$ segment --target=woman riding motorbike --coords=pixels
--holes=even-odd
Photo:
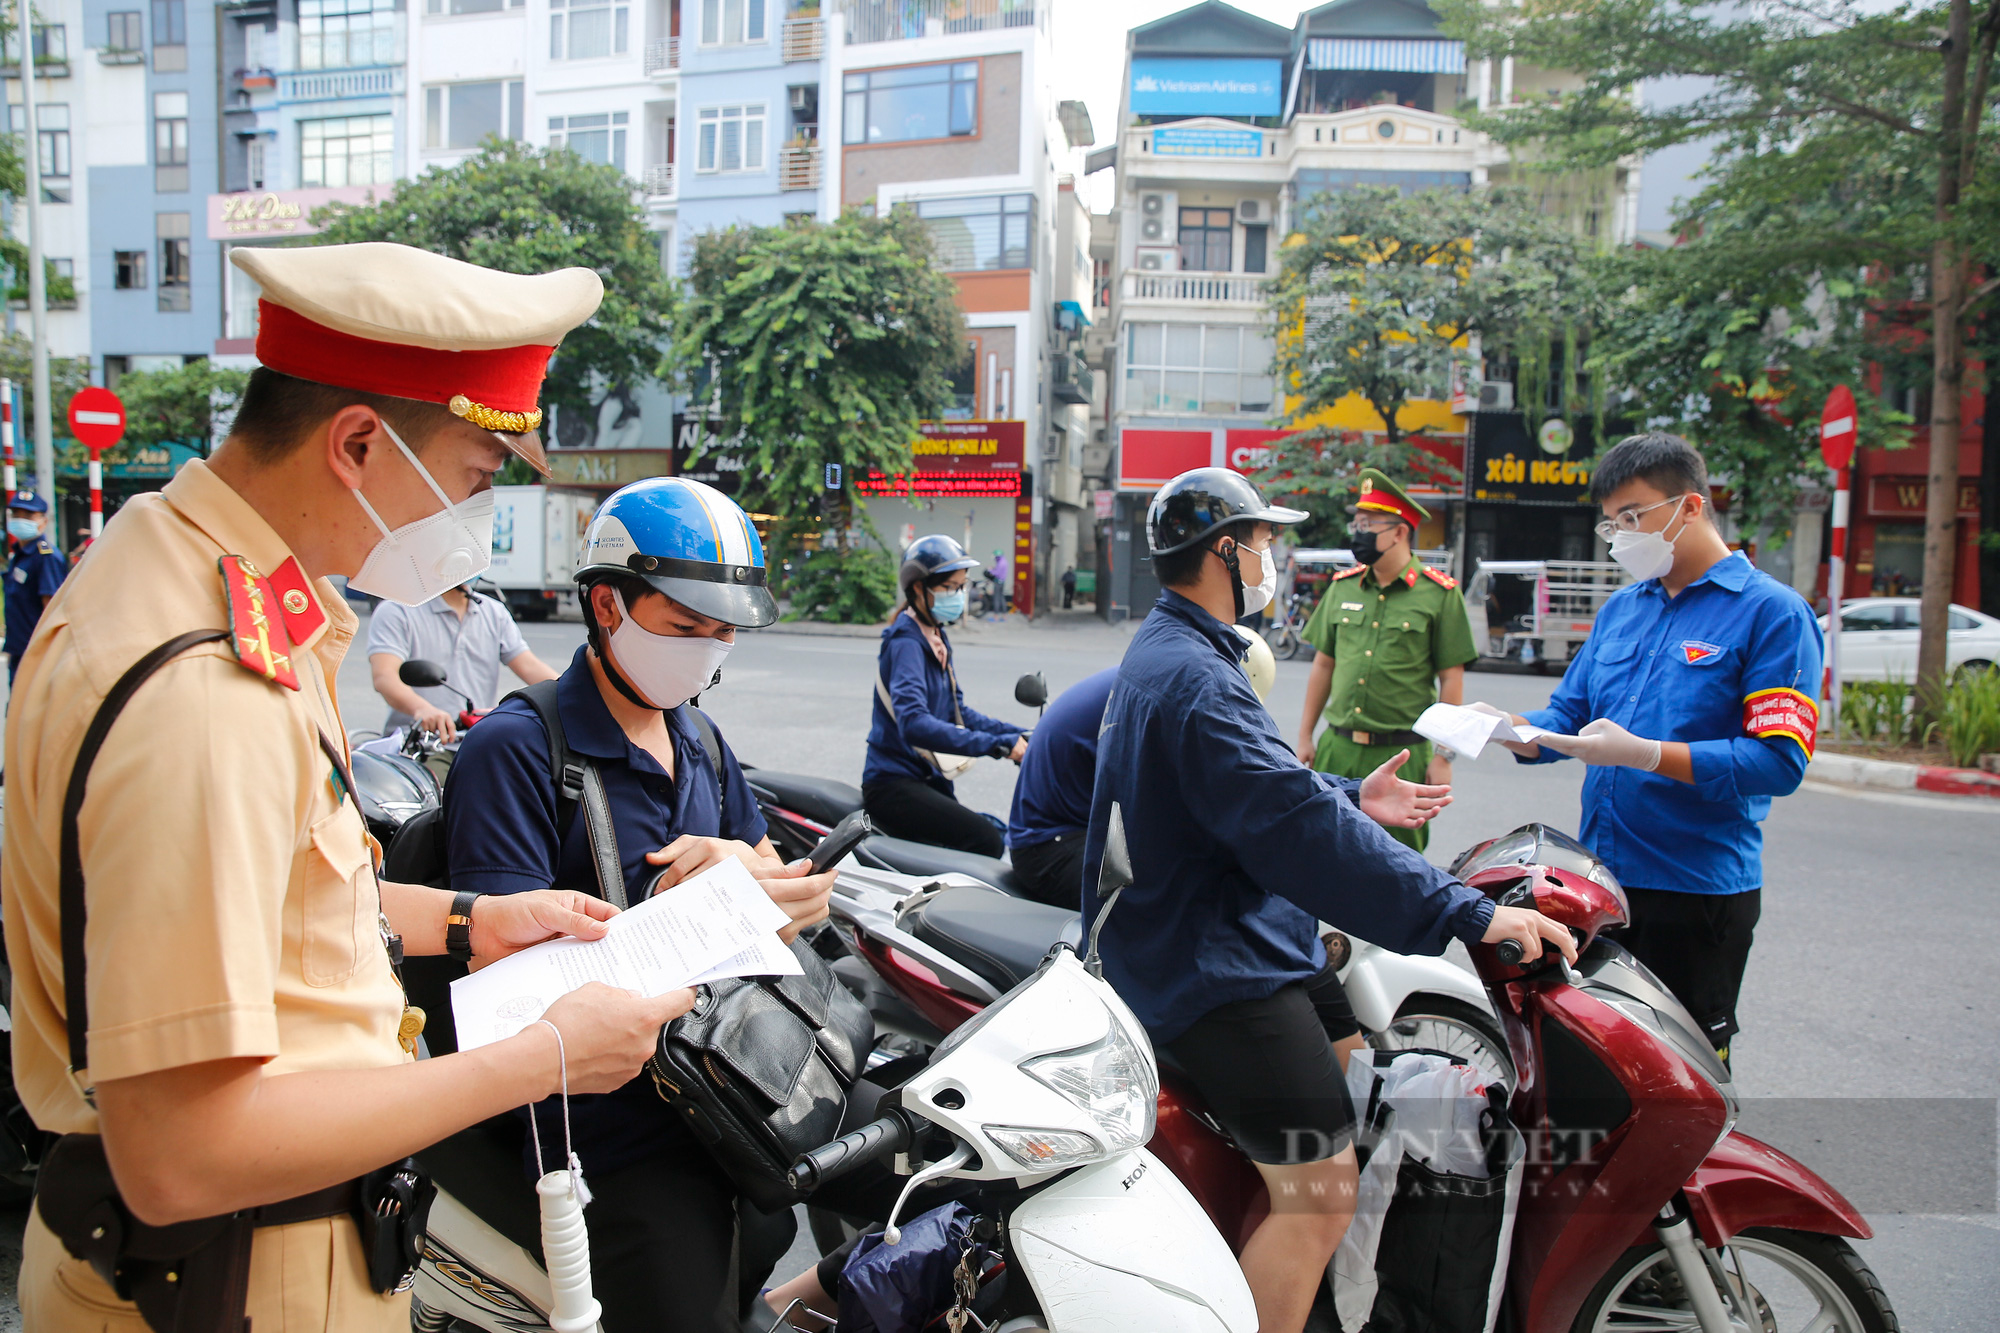
[[[732,856],[741,860],[791,918],[786,939],[824,916],[834,875],[779,861],[739,764],[718,735],[711,752],[687,703],[712,685],[740,627],[761,627],[777,620],[760,541],[743,510],[713,488],[678,477],[627,486],[605,502],[588,529],[580,573],[588,640],[555,685],[557,712],[570,752],[596,765],[611,812],[627,899],[638,900],[664,868],[667,887]],[[572,1136],[595,1196],[585,1212],[603,1329],[719,1333],[736,1329],[738,1291],[732,1277],[738,1191],[643,1074],[613,1094],[571,1098]],[[516,696],[467,732],[444,795],[452,889],[464,895],[511,893],[554,885],[599,895],[585,820],[573,811],[563,828],[547,733],[534,708]],[[546,1160],[562,1160],[563,1111],[552,1104],[538,1117]],[[477,900],[452,909],[477,916]]]
[[[1028,746],[1022,729],[985,716],[966,706],[954,673],[952,648],[943,628],[965,614],[967,573],[979,566],[950,536],[929,535],[918,539],[908,547],[898,576],[904,600],[882,636],[872,720],[862,786],[865,808],[878,829],[892,836],[997,858],[1005,850],[1001,831],[991,820],[957,802],[952,779],[972,757],[1007,757],[1019,764]]]

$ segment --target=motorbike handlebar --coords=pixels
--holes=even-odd
[[[1496,959],[1502,966],[1519,966],[1525,957],[1525,947],[1517,940],[1507,939],[1500,942],[1496,947]]]
[[[896,1107],[880,1118],[800,1156],[788,1171],[788,1182],[799,1192],[808,1192],[828,1181],[849,1173],[866,1164],[908,1149],[915,1137],[916,1117]]]

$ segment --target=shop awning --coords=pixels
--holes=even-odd
[[[1308,65],[1315,70],[1335,70],[1434,73],[1459,73],[1465,68],[1464,43],[1439,39],[1314,38],[1308,41]]]

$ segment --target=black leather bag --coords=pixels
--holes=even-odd
[[[787,1170],[799,1155],[837,1137],[849,1089],[860,1074],[874,1040],[873,1017],[840,983],[828,964],[802,939],[789,946],[805,970],[802,976],[734,978],[698,987],[695,1008],[664,1028],[650,1067],[657,1089],[687,1123],[745,1197],[765,1212],[791,1206],[804,1197],[787,1183]]]

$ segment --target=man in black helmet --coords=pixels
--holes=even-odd
[[[1239,666],[1245,648],[1232,622],[1267,603],[1276,579],[1269,547],[1275,528],[1305,519],[1299,511],[1268,505],[1248,480],[1224,468],[1182,473],[1156,494],[1148,514],[1149,547],[1164,591],[1124,655],[1099,737],[1095,789],[1085,852],[1086,886],[1095,886],[1112,805],[1121,808],[1134,878],[1099,936],[1106,976],[1201,1091],[1211,1110],[1263,1175],[1273,1206],[1239,1254],[1264,1333],[1298,1333],[1351,1216],[1357,1175],[1352,1141],[1354,1115],[1331,1041],[1315,1010],[1310,987],[1327,966],[1318,919],[1399,952],[1440,954],[1450,941],[1519,940],[1532,959],[1546,939],[1574,959],[1568,931],[1534,912],[1496,906],[1391,838],[1382,826],[1421,826],[1448,798],[1446,789],[1414,785],[1384,771],[1359,781],[1315,774],[1299,762]],[[1095,916],[1095,893],[1086,888],[1086,915]]]

